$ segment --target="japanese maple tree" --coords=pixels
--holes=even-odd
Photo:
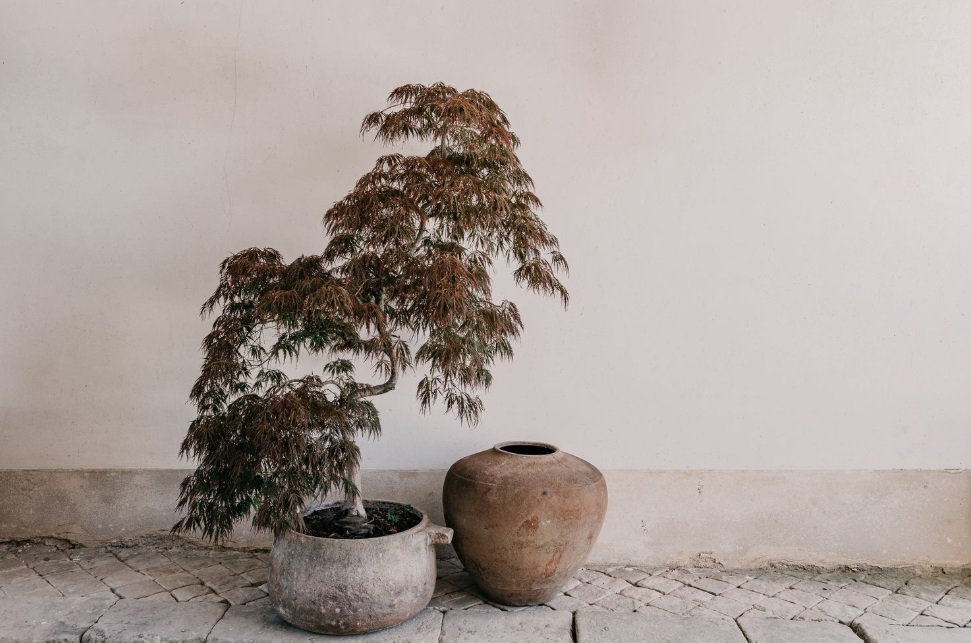
[[[568,268],[555,237],[536,213],[542,205],[515,152],[520,143],[503,112],[487,93],[437,84],[400,86],[389,95],[387,108],[366,116],[360,130],[389,145],[414,140],[433,145],[426,155],[384,155],[323,218],[329,241],[321,254],[301,257],[288,264],[275,249],[249,248],[222,261],[218,288],[201,309],[204,316],[219,311],[203,346],[206,358],[190,396],[198,412],[181,446],[181,455],[198,461],[198,468],[182,482],[178,507],[187,513],[173,528],[174,533],[197,531],[217,542],[229,535],[236,521],[252,514],[254,527],[280,534],[290,529],[303,530],[302,514],[309,501],[335,491],[343,492],[348,517],[364,521],[357,439],[380,434],[379,414],[370,398],[394,390],[402,372],[412,368],[422,374],[416,394],[423,413],[440,403],[463,422],[476,424],[484,407],[479,394],[492,384],[491,365],[513,356],[512,343],[524,326],[514,302],[493,300],[491,277],[495,261],[510,266],[516,283],[540,294],[557,296],[565,307],[569,296],[556,274]],[[294,378],[281,369],[307,354],[325,358],[321,371]],[[371,364],[374,378],[358,378],[354,365]]]

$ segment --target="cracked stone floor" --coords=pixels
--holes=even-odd
[[[776,641],[749,633],[758,630],[752,619],[794,622],[828,624],[868,641],[971,641],[971,569],[843,567],[837,569],[784,565],[744,570],[728,570],[715,567],[648,567],[594,564],[579,571],[562,592],[542,606],[518,609],[485,600],[455,557],[438,560],[438,584],[428,610],[397,638],[391,629],[373,640],[422,641],[421,626],[433,641],[473,641],[494,639],[474,637],[474,625],[499,622],[566,623],[570,638],[546,638],[527,629],[496,640],[556,640],[607,641],[627,623],[695,623],[702,627],[723,626],[746,633],[743,642]],[[77,613],[78,629],[63,640],[106,641],[145,640],[153,618],[180,620],[183,634],[155,633],[157,641],[287,640],[270,607],[266,592],[268,551],[205,546],[189,540],[160,536],[87,547],[59,539],[0,542],[0,641],[54,640],[43,624],[27,633],[32,608],[43,616],[52,604]],[[803,641],[795,634],[802,626],[791,626],[781,641]],[[699,634],[700,638],[673,638],[669,640],[731,641]],[[845,639],[820,637],[819,631],[805,640],[838,641]],[[301,637],[292,640],[330,640],[326,637]],[[75,617],[58,617],[63,627]],[[614,628],[597,629],[602,622],[615,624]],[[451,622],[457,634],[446,636]],[[251,619],[235,623],[233,615]],[[187,624],[197,617],[198,628]],[[873,632],[892,632],[882,638]]]

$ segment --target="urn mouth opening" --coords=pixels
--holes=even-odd
[[[550,444],[538,442],[531,442],[515,441],[513,442],[506,442],[495,445],[494,449],[503,453],[521,456],[548,456],[560,452],[556,446]]]

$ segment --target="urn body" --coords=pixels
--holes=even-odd
[[[454,546],[467,571],[490,600],[509,605],[526,605],[542,603],[556,595],[587,558],[600,532],[607,508],[607,489],[603,475],[596,467],[551,445],[531,442],[509,442],[459,460],[448,471],[442,492],[446,524],[454,530]]]

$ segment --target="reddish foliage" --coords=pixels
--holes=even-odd
[[[393,390],[404,369],[422,369],[417,395],[423,412],[440,402],[463,422],[476,423],[483,408],[479,395],[493,380],[489,369],[496,359],[510,359],[523,324],[514,302],[492,300],[491,271],[497,258],[511,265],[515,282],[540,294],[558,296],[566,307],[569,295],[555,274],[568,268],[557,241],[536,213],[541,204],[515,152],[519,142],[502,110],[485,93],[438,84],[401,86],[389,95],[389,107],[365,117],[361,132],[374,132],[376,139],[390,144],[413,139],[434,143],[426,156],[387,155],[323,216],[329,241],[321,255],[304,256],[287,265],[275,249],[249,248],[222,261],[218,288],[203,307],[203,315],[219,312],[203,345],[205,360],[190,397],[199,411],[182,445],[182,455],[200,460],[197,470],[182,483],[179,507],[188,513],[172,530],[178,532],[199,531],[216,541],[230,534],[234,522],[252,513],[255,527],[279,532],[303,528],[301,513],[307,500],[338,488],[357,492],[348,474],[360,460],[355,438],[381,432],[377,412],[369,397]],[[303,354],[325,355],[330,359],[321,373],[293,379],[278,368]],[[357,380],[354,373],[353,359],[369,361],[384,380],[376,384]]]

